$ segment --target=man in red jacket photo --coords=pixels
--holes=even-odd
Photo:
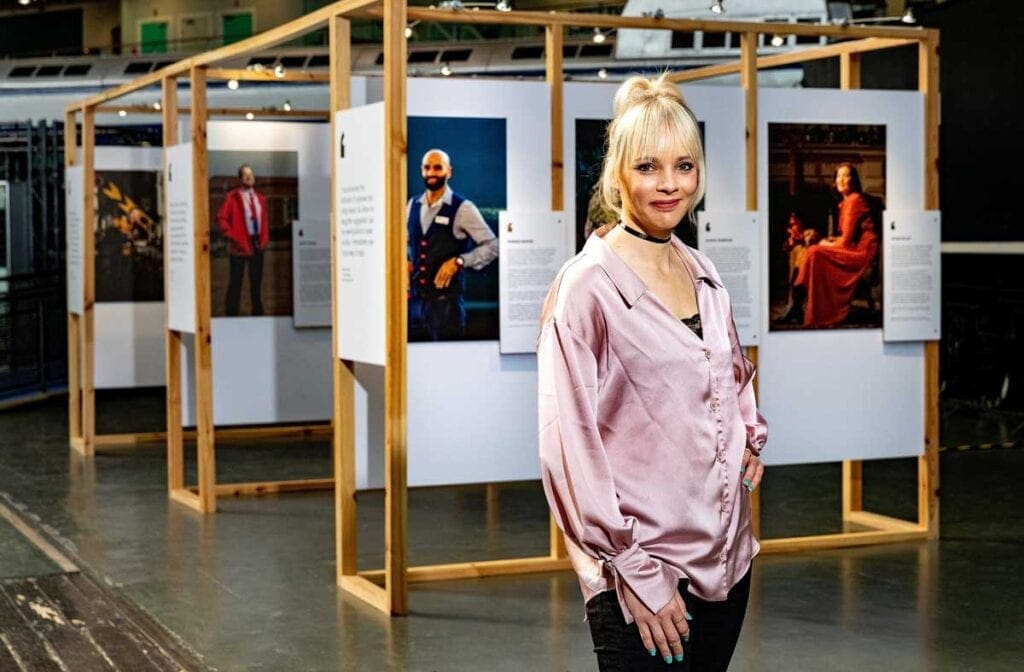
[[[229,279],[226,295],[226,316],[238,316],[243,276],[247,264],[250,292],[252,316],[263,315],[262,295],[261,290],[263,270],[264,252],[269,241],[269,230],[265,197],[255,190],[255,175],[250,165],[244,164],[238,168],[239,186],[229,192],[217,215],[218,226],[228,241]]]

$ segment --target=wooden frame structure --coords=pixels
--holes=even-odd
[[[475,11],[407,7],[405,0],[342,0],[246,40],[175,63],[68,109],[70,115],[80,106],[89,120],[97,107],[135,90],[161,83],[164,87],[165,136],[174,123],[168,108],[176,77],[189,76],[192,84],[192,110],[205,110],[204,84],[216,62],[273,46],[328,24],[330,45],[331,113],[349,107],[350,18],[374,18],[384,21],[384,54],[401,55],[407,52],[405,29],[408,21],[543,27],[546,37],[546,79],[551,91],[552,208],[562,209],[562,43],[565,27],[725,32],[741,34],[741,61],[678,73],[673,79],[680,82],[738,73],[745,93],[746,139],[746,208],[756,211],[759,197],[757,179],[757,70],[823,58],[840,57],[844,89],[858,87],[860,53],[916,43],[920,59],[919,87],[925,98],[925,209],[938,209],[938,31],[915,28],[696,20],[563,13]],[[552,522],[548,556],[416,567],[407,566],[406,311],[405,226],[390,226],[386,242],[387,308],[385,387],[385,561],[383,570],[359,572],[357,564],[353,363],[338,359],[335,338],[333,347],[334,397],[333,428],[336,520],[337,583],[341,589],[392,615],[408,613],[408,583],[415,582],[547,571],[569,567],[561,535]],[[843,467],[843,521],[868,530],[761,542],[764,552],[818,549],[932,538],[938,534],[938,342],[926,342],[924,454],[918,460],[918,522],[902,521],[862,510],[860,462],[846,461]],[[406,58],[384,58],[385,142],[385,215],[389,222],[403,217],[405,207],[406,141]],[[846,41],[828,46],[759,59],[756,48],[759,33],[827,37]],[[213,488],[201,484],[212,477],[212,464],[204,468],[203,455],[212,456],[212,416],[199,414],[200,494],[179,490],[178,499],[205,511],[214,509]],[[180,421],[172,428],[170,405],[179,400],[172,393],[172,372],[180,372],[180,334],[168,332],[168,440],[172,482],[180,463]],[[197,319],[197,343],[207,351],[197,353],[197,390],[201,398],[211,395],[207,320]],[[205,144],[205,114],[192,115],[193,143]],[[196,242],[199,250],[207,233],[204,213],[196,212]],[[68,323],[74,338],[90,331],[87,320]],[[754,526],[758,529],[759,499],[754,493]],[[332,263],[336,265],[333,222],[337,214],[332,210]],[[750,358],[757,360],[756,348],[749,349]],[[72,426],[81,421],[72,412]]]

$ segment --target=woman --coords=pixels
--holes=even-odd
[[[808,249],[794,285],[803,288],[806,294],[806,304],[804,310],[804,326],[811,328],[833,327],[843,322],[849,316],[851,301],[858,282],[874,261],[878,251],[878,239],[868,202],[863,194],[859,175],[851,163],[842,163],[837,169],[835,176],[835,187],[842,200],[839,205],[839,237],[827,239]]]
[[[663,76],[653,81],[634,76],[617,91],[602,179],[603,198],[621,219],[589,237],[582,252],[565,264],[547,296],[538,346],[540,445],[544,489],[580,581],[600,670],[726,670],[736,643],[746,607],[751,561],[759,548],[750,531],[749,493],[760,484],[763,468],[758,456],[766,437],[766,424],[757,411],[751,383],[755,368],[742,355],[731,316],[729,298],[711,261],[672,236],[673,229],[704,194],[705,174],[699,127],[676,88]]]

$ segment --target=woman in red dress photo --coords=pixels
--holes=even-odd
[[[808,248],[793,286],[803,289],[806,299],[802,324],[808,328],[826,328],[840,325],[850,313],[851,302],[858,283],[875,260],[878,253],[878,236],[868,200],[863,193],[859,174],[851,163],[842,163],[836,170],[835,187],[842,199],[839,205],[839,237],[825,239]]]

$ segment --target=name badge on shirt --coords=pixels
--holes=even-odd
[[[439,215],[435,217],[434,222],[438,224],[445,225],[450,225],[450,218],[446,216]]]

